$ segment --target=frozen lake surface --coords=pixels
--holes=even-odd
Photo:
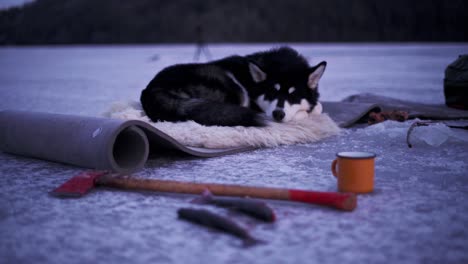
[[[330,171],[330,164],[338,151],[369,151],[377,153],[375,193],[359,196],[358,209],[347,213],[310,205],[275,202],[267,202],[277,212],[277,223],[265,224],[221,209],[207,208],[230,217],[250,230],[253,236],[268,242],[263,245],[246,249],[238,239],[177,220],[177,208],[192,206],[189,196],[131,192],[103,189],[93,191],[84,198],[67,200],[50,197],[47,193],[83,169],[0,153],[0,263],[312,263],[468,263],[468,145],[466,131],[453,131],[440,146],[431,146],[416,138],[412,150],[405,145],[406,132],[412,121],[402,123],[388,122],[364,128],[346,130],[340,135],[317,143],[262,149],[246,153],[210,159],[173,158],[158,158],[150,161],[138,175],[143,177],[203,182],[212,182],[331,191],[336,191],[336,181]],[[171,64],[192,61],[195,47],[186,45],[172,46],[16,47],[0,48],[0,110],[13,109],[98,116],[115,101],[138,100],[140,92],[158,71]],[[445,67],[463,53],[468,53],[468,44],[419,44],[397,45],[320,44],[314,45],[299,44],[293,45],[313,64],[325,59],[329,64],[320,85],[321,100],[338,101],[352,94],[367,92],[420,102],[439,104],[444,103],[442,82]],[[270,48],[276,45],[218,45],[209,47],[214,59],[236,53],[241,55]],[[437,135],[438,129],[428,127],[426,132]]]

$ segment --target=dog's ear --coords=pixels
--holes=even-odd
[[[255,64],[251,62],[249,62],[249,70],[254,82],[258,83],[266,80],[267,76],[265,72],[264,72]]]
[[[309,74],[308,81],[308,87],[312,89],[317,89],[318,85],[318,83],[324,72],[327,64],[326,61],[322,61],[317,65],[316,66],[311,68],[311,73]]]

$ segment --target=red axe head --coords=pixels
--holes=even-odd
[[[92,189],[94,188],[96,179],[100,177],[109,173],[105,171],[90,171],[88,172],[84,172],[72,178],[51,192],[50,194],[55,196],[64,197],[75,197],[77,198],[82,196]]]

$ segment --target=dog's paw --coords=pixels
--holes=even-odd
[[[306,111],[299,111],[293,116],[292,120],[300,120],[305,119],[312,115],[319,115],[322,113],[323,109],[323,108],[320,102],[317,102],[317,104],[311,112],[309,113]]]
[[[323,112],[323,108],[320,102],[317,102],[317,103],[313,110],[310,114],[313,115],[319,115]]]
[[[293,120],[300,120],[308,118],[309,114],[305,111],[299,111],[294,115]]]

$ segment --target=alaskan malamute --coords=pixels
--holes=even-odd
[[[284,47],[264,52],[260,52],[245,56],[233,56],[206,63],[180,64],[168,67],[158,73],[142,92],[140,99],[144,110],[152,121],[181,121],[192,120],[204,125],[235,126],[264,126],[270,118],[278,122],[285,122],[295,119],[306,118],[311,111],[321,112],[321,106],[318,100],[318,83],[326,67],[326,62],[320,62],[317,66],[310,67],[305,58],[296,51],[288,47]]]

